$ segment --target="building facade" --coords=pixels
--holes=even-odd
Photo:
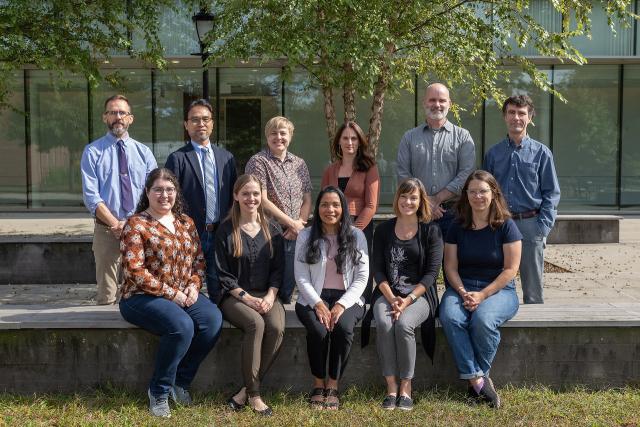
[[[92,90],[84,78],[70,75],[59,82],[46,71],[27,68],[15,74],[10,102],[16,109],[0,111],[0,210],[83,210],[79,162],[84,145],[106,132],[101,117],[104,99],[115,92],[124,93],[131,101],[135,120],[130,129],[132,137],[148,145],[153,151],[159,164],[163,164],[168,154],[184,144],[183,111],[190,101],[201,96],[203,75],[199,59],[189,56],[199,48],[188,16],[168,15],[162,18],[183,36],[164,39],[170,67],[167,71],[150,70],[127,57],[116,57],[104,67],[106,71],[116,69],[126,78],[123,88],[115,89],[104,85]],[[583,66],[561,64],[553,58],[532,58],[566,99],[566,103],[534,87],[526,75],[514,72],[510,82],[501,83],[507,93],[528,93],[536,103],[537,113],[530,135],[553,150],[562,192],[560,213],[640,213],[640,53],[638,49],[640,33],[637,21],[626,27],[617,25],[615,36],[608,26],[603,10],[595,8],[592,20],[593,39],[581,38],[574,43],[588,59],[588,64]],[[307,160],[316,191],[329,157],[321,92],[312,86],[307,75],[301,71],[284,83],[281,78],[281,68],[238,63],[230,67],[209,68],[209,96],[216,109],[215,141],[235,153],[242,168],[247,158],[265,145],[264,123],[275,115],[285,115],[293,121],[296,128],[290,150]],[[425,82],[416,76],[416,92],[404,92],[386,101],[378,161],[381,177],[381,204],[389,206],[396,186],[395,171],[396,150],[403,132],[424,120],[421,103]],[[504,137],[506,132],[499,107],[493,100],[487,100],[475,115],[462,111],[460,124],[470,130],[476,144],[478,166],[484,152]],[[544,1],[535,3],[539,17],[550,27],[560,26],[560,19]],[[368,100],[358,100],[358,121],[366,128],[370,106]],[[463,90],[452,88],[452,99],[463,108],[471,105]],[[633,6],[638,12],[639,0]]]

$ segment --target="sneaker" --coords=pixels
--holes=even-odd
[[[414,403],[413,405],[413,401],[410,397],[404,396],[399,396],[396,402],[396,407],[401,410],[410,411],[413,409]]]
[[[150,389],[148,389],[149,404],[149,408],[150,412],[153,416],[169,418],[171,415],[167,397],[156,397],[151,394]]]
[[[489,404],[489,406],[498,409],[501,405],[501,401],[499,396],[496,391],[492,381],[489,377],[485,376],[484,379],[484,383],[482,388],[478,394],[480,400],[485,402]]]
[[[177,405],[182,406],[189,406],[193,404],[192,399],[188,390],[179,386],[175,385],[170,389],[170,397]]]
[[[397,399],[395,395],[387,395],[384,399],[381,405],[383,409],[387,410],[391,410],[395,409],[396,405],[396,401]]]

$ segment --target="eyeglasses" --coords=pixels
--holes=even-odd
[[[103,114],[113,117],[125,117],[132,116],[132,113],[124,111],[105,111],[105,113]]]
[[[187,120],[192,124],[197,125],[201,123],[208,124],[213,121],[212,117],[192,117]]]
[[[492,192],[491,191],[490,189],[482,189],[480,190],[467,190],[467,194],[474,197],[481,196],[485,196]]]
[[[161,187],[152,187],[151,190],[155,195],[159,196],[166,192],[167,195],[171,196],[175,194],[177,190],[173,187],[169,187],[165,188]]]

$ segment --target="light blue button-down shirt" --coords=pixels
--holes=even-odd
[[[202,175],[204,181],[205,179],[204,163],[205,159],[204,160],[205,153],[204,148],[208,148],[210,152],[213,165],[213,176],[214,186],[213,191],[217,193],[218,187],[217,171],[216,164],[215,155],[211,147],[211,143],[205,146],[199,144],[193,141],[190,141],[197,155],[199,162],[200,168]],[[214,223],[219,221],[218,203],[215,208],[214,218],[206,218],[206,223]],[[206,185],[206,182],[203,182],[203,189]],[[205,190],[205,198],[206,196],[206,188]]]
[[[557,213],[557,207],[560,200],[560,190],[553,160],[553,156],[548,147],[526,136],[518,147],[509,137],[492,147],[485,155],[483,168],[494,175],[498,182],[508,203],[510,212],[519,213],[535,210],[539,210],[538,221],[541,233],[546,237],[553,226]]]
[[[122,139],[127,158],[129,175],[131,179],[131,183],[134,205],[137,205],[144,190],[144,186],[147,174],[158,166],[150,149],[146,146],[129,137],[128,133],[121,138],[117,138],[108,132],[104,137],[97,139],[85,147],[81,160],[81,171],[84,203],[88,210],[95,216],[95,212],[99,203],[104,203],[114,216],[120,220],[125,219],[134,213],[134,211],[123,211],[121,200],[117,141]]]

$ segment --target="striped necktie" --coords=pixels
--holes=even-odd
[[[207,147],[202,147],[204,163],[203,166],[206,202],[206,224],[218,222],[217,203],[216,168],[212,158],[211,150]]]

